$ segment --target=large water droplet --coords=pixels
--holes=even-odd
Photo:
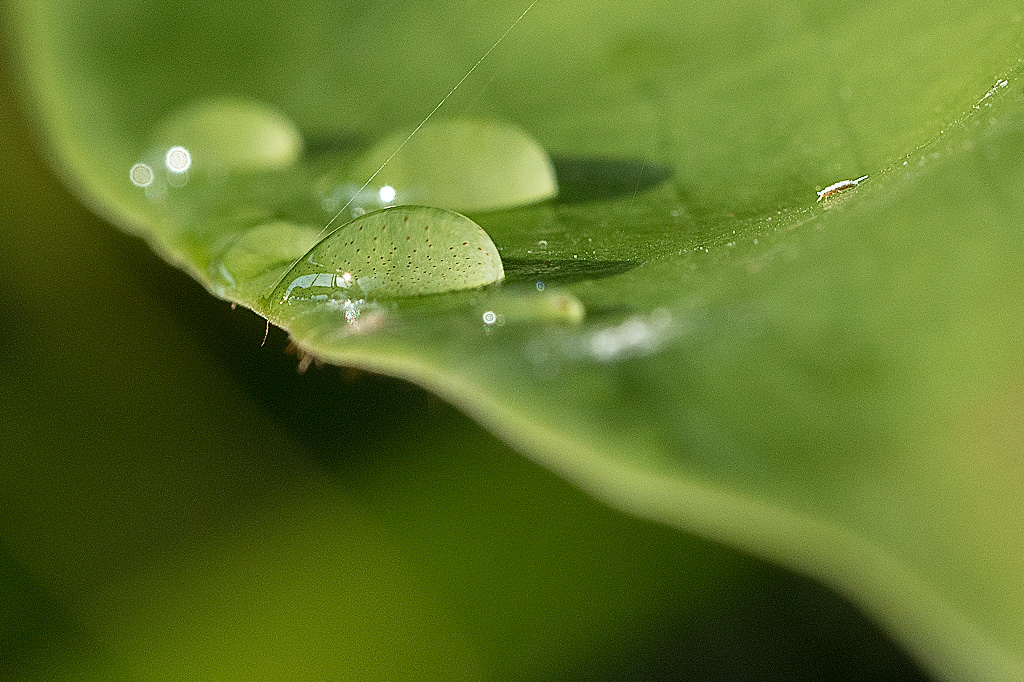
[[[480,287],[503,279],[504,272],[497,248],[484,230],[465,216],[443,209],[415,206],[399,206],[364,215],[332,233],[314,248],[288,272],[273,293],[272,302],[345,299],[361,296],[378,299],[439,293]]]
[[[221,283],[225,290],[222,294],[231,291],[234,297],[253,300],[268,293],[297,259],[306,253],[317,243],[318,229],[312,226],[298,225],[286,222],[272,222],[254,228],[238,238],[210,268],[213,281]]]
[[[154,134],[155,146],[185,150],[196,162],[197,168],[232,171],[257,171],[279,169],[290,165],[298,159],[303,147],[301,134],[291,121],[279,111],[257,101],[234,97],[217,97],[192,104],[173,113],[160,124]]]
[[[369,189],[371,196],[388,197],[383,203],[426,204],[467,212],[482,212],[535,203],[556,196],[558,189],[554,168],[548,155],[541,145],[520,128],[504,122],[467,119],[442,119],[428,122],[406,142],[409,132],[405,131],[386,137],[364,154],[348,173],[348,179],[359,187],[380,168]]]

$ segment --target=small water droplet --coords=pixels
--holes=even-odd
[[[568,292],[548,290],[519,290],[503,291],[488,297],[488,310],[484,313],[486,322],[488,314],[494,314],[498,325],[507,324],[532,324],[553,322],[575,324],[581,323],[585,316],[585,308],[580,300]]]
[[[167,150],[165,157],[165,162],[169,171],[176,174],[184,173],[191,167],[192,161],[191,154],[185,147],[179,146],[174,146]]]
[[[143,188],[149,187],[154,182],[154,174],[152,168],[148,165],[144,163],[137,163],[131,167],[129,174],[130,179],[133,184],[138,187]]]

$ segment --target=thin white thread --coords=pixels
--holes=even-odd
[[[364,184],[338,211],[319,233],[318,237],[326,232],[341,215],[369,185],[390,162],[462,85],[504,40],[540,0],[534,0],[497,40],[427,115],[398,147],[370,177]]]
[[[644,158],[639,171],[629,206],[626,213],[628,218],[632,211],[636,198],[638,194],[644,171],[646,170],[647,160],[648,159]]]
[[[498,76],[499,72],[495,72],[462,113],[464,115],[468,114],[475,106]]]

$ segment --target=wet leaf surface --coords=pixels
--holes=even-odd
[[[258,298],[259,286],[228,292],[210,267],[244,235],[267,224],[324,227],[349,199],[325,182],[394,130],[415,126],[525,9],[506,2],[473,14],[400,2],[390,7],[386,34],[355,5],[314,3],[302,11],[272,2],[257,20],[228,2],[215,8],[159,4],[153,14],[123,14],[117,1],[86,9],[15,2],[21,50],[43,127],[64,168],[87,199],[215,292],[259,311],[322,359],[406,378],[440,393],[525,454],[619,508],[723,541],[816,577],[852,597],[942,677],[1012,679],[1024,675],[1024,544],[1020,351],[1022,335],[1020,230],[1024,101],[1016,71],[1022,18],[1015,4],[867,3],[843,13],[822,12],[819,4],[746,2],[710,8],[698,3],[556,5],[541,3],[446,104],[450,113],[517,125],[552,156],[562,194],[551,200],[507,210],[470,212],[505,264],[506,283],[470,291],[393,299],[384,324],[364,324],[311,297],[283,310]],[[154,126],[169,112],[229,87],[283,111],[307,138],[351,141],[319,147],[286,167],[225,174],[193,164],[184,175],[147,146]],[[164,182],[161,191],[133,185],[128,169],[146,162]],[[820,203],[815,193],[840,180],[869,179]],[[253,58],[231,58],[230,44],[264,37]],[[266,273],[300,249],[266,248]],[[259,249],[246,248],[241,260],[258,271]]]

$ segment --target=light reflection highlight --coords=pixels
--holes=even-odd
[[[132,184],[137,187],[144,188],[149,187],[153,182],[155,177],[152,168],[148,165],[144,163],[137,163],[131,167],[129,174]]]
[[[166,154],[165,160],[167,168],[174,173],[183,173],[189,169],[192,163],[191,154],[186,148],[180,146],[170,147]]]
[[[290,283],[285,293],[284,300],[290,300],[295,289],[310,289],[314,287],[322,289],[350,289],[355,283],[353,276],[347,272],[340,274],[326,273],[315,273],[299,276]]]

